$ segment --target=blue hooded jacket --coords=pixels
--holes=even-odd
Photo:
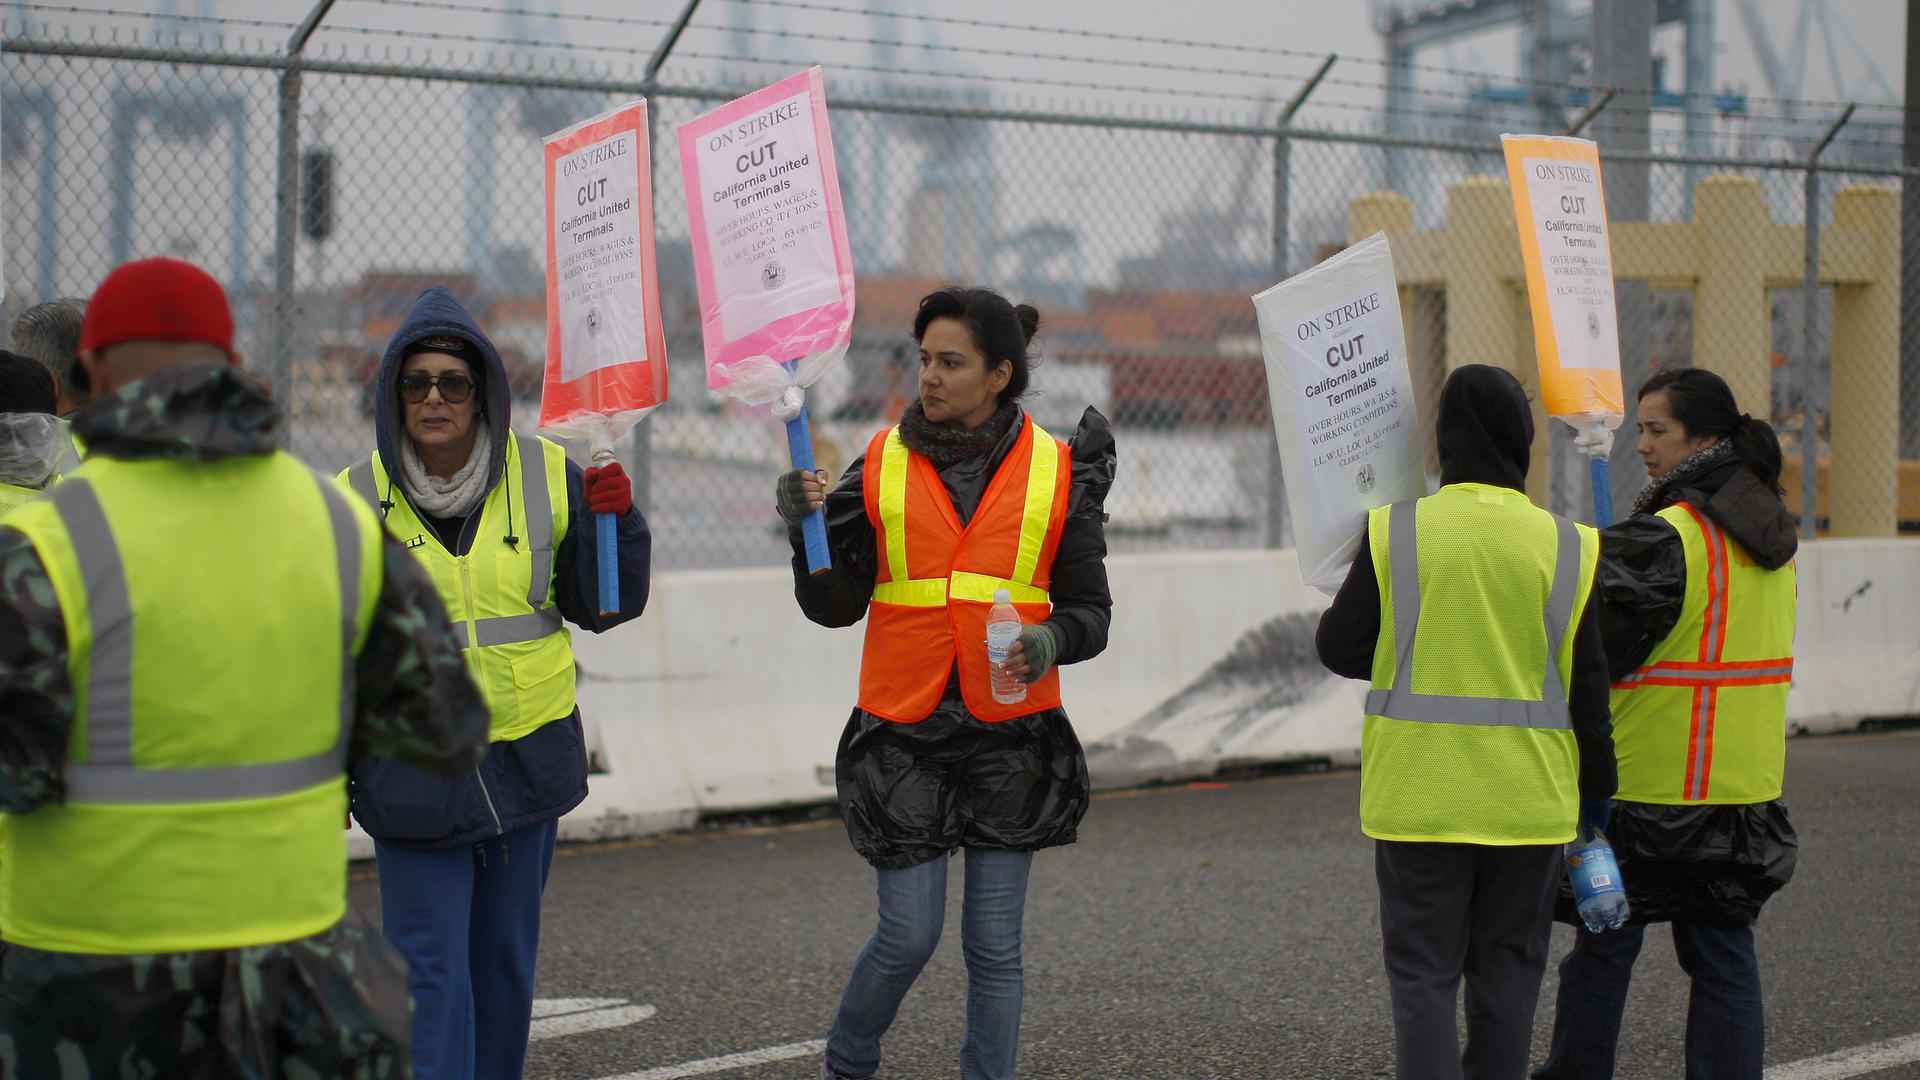
[[[353,815],[373,838],[405,848],[455,847],[557,818],[584,800],[588,765],[578,708],[517,740],[494,742],[476,770],[446,781],[391,759],[363,758],[352,770]],[[408,348],[429,337],[452,337],[469,343],[485,365],[478,375],[482,412],[493,433],[487,472],[489,493],[503,475],[513,396],[497,349],[453,294],[440,285],[420,294],[384,353],[376,390],[376,447],[389,482],[375,509],[382,516],[395,501],[408,497],[400,481],[399,440],[406,437],[397,383]],[[552,594],[561,617],[586,630],[598,633],[641,615],[649,594],[651,536],[637,506],[617,519],[620,611],[600,614],[597,581],[597,535],[585,498],[583,468],[570,460],[565,469],[570,526],[554,550]],[[479,507],[459,522],[432,518],[415,510],[438,527],[456,556],[469,552],[482,515]]]

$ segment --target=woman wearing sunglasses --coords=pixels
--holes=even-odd
[[[376,844],[384,933],[409,960],[414,1008],[412,1071],[419,1080],[520,1078],[528,1036],[541,898],[554,850],[557,820],[586,795],[587,758],[575,691],[575,668],[566,621],[598,633],[640,615],[648,595],[650,536],[619,463],[582,471],[555,442],[510,429],[510,390],[495,346],[449,291],[435,286],[420,296],[385,352],[376,389],[376,445],[372,458],[343,472],[341,481],[371,504],[435,579],[474,678],[491,708],[491,746],[474,771],[445,779],[390,759],[365,757],[352,768],[352,812]],[[620,611],[598,610],[596,533],[589,514],[618,514]]]

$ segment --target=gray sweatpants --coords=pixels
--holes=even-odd
[[[1391,991],[1398,1080],[1522,1080],[1526,1076],[1534,1016],[1550,940],[1552,904],[1561,860],[1559,845],[1498,847],[1481,845],[1376,841],[1376,865],[1385,965]],[[1456,996],[1464,976],[1467,1047],[1462,1055],[1456,1021]]]

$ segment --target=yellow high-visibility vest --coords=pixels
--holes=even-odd
[[[1482,484],[1453,484],[1431,496],[1374,509],[1369,516],[1369,549],[1381,587],[1382,615],[1363,730],[1361,815],[1363,832],[1380,840],[1515,845],[1563,843],[1573,838],[1578,810],[1578,759],[1568,706],[1574,634],[1588,601],[1599,548],[1597,532],[1535,507],[1517,490]]]
[[[565,452],[559,445],[536,435],[514,434],[509,440],[502,478],[486,496],[474,540],[466,555],[455,556],[422,521],[386,473],[378,454],[340,474],[337,480],[383,514],[385,525],[427,568],[448,611],[469,669],[491,708],[491,740],[510,742],[572,712],[575,706],[575,663],[570,634],[552,598],[554,555],[569,526]]]
[[[1621,800],[1663,804],[1752,804],[1780,798],[1783,783],[1786,703],[1792,674],[1797,588],[1795,565],[1766,571],[1718,525],[1685,502],[1658,511],[1677,530],[1685,551],[1687,588],[1679,620],[1642,666],[1616,685],[1611,698]]]
[[[40,493],[39,489],[32,488],[0,482],[0,519],[4,519],[8,513]]]
[[[345,912],[345,764],[354,712],[354,660],[372,616],[382,575],[379,529],[371,513],[284,452],[194,463],[97,457],[4,522],[28,535],[46,569],[65,620],[77,709],[64,769],[65,801],[8,818],[6,858],[0,864],[0,936],[19,945],[58,952],[128,954],[220,949],[297,940],[335,925]]]

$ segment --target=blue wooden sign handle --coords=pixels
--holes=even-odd
[[[1614,515],[1611,493],[1609,459],[1605,456],[1596,456],[1590,459],[1590,472],[1595,510],[1595,524],[1599,527],[1605,527],[1612,524]]]
[[[823,510],[814,510],[803,519],[802,528],[806,554],[810,573],[817,574],[831,568],[832,564],[827,542],[827,533]],[[807,411],[804,405],[798,416],[785,425],[793,467],[811,473],[815,471],[811,437]]]
[[[830,569],[832,565],[823,510],[816,510],[807,515],[802,522],[803,539],[810,574],[818,574]],[[803,401],[798,416],[785,424],[792,466],[810,474],[816,471],[807,409]],[[796,370],[798,361],[787,361],[782,364],[790,373]]]
[[[620,595],[617,529],[617,516],[611,513],[596,513],[598,578],[599,584],[599,605],[601,614],[612,614],[620,611]]]

